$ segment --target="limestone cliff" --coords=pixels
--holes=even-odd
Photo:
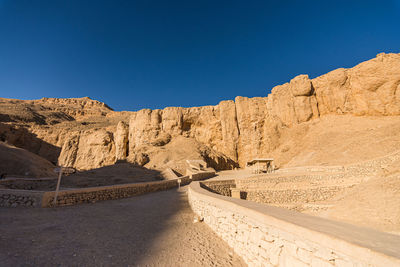
[[[158,146],[168,143],[170,139],[180,135],[186,136],[194,139],[225,155],[243,166],[246,161],[254,157],[268,155],[278,144],[281,129],[329,114],[376,115],[380,116],[391,115],[400,115],[400,54],[379,54],[376,58],[360,64],[350,69],[339,69],[314,79],[309,79],[308,75],[300,75],[294,78],[288,83],[274,87],[270,95],[263,97],[248,98],[244,97],[238,97],[234,101],[223,101],[215,106],[209,106],[189,108],[170,107],[163,110],[142,110],[131,116],[130,123],[129,135],[130,153],[134,152],[146,143]]]
[[[32,101],[27,104],[28,122],[32,122],[29,127],[28,131],[56,148],[62,148],[58,160],[59,164],[84,169],[89,169],[111,164],[119,160],[126,160],[149,168],[161,168],[173,162],[178,166],[177,160],[171,157],[172,146],[196,146],[196,153],[184,152],[191,156],[206,159],[217,169],[232,168],[238,165],[243,166],[250,158],[267,156],[280,145],[284,130],[327,115],[382,116],[400,116],[400,54],[383,54],[349,69],[338,69],[311,80],[307,75],[299,75],[287,83],[274,87],[268,96],[251,98],[238,97],[233,101],[223,101],[215,106],[194,107],[190,108],[170,107],[160,110],[143,109],[137,112],[114,112],[103,103],[87,99],[62,100],[58,99],[45,99]],[[18,115],[0,110],[0,120],[9,127],[16,127],[14,122],[18,120]],[[58,155],[56,149],[47,157],[45,152],[33,151],[52,160]],[[43,106],[47,113],[33,108],[33,104]],[[7,134],[3,133],[3,139],[9,139]]]

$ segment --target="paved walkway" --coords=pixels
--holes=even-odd
[[[100,202],[93,204],[48,209],[14,208],[0,208],[0,266],[159,266],[244,266],[243,262],[205,223],[193,223],[194,216],[187,201],[186,188],[179,190],[169,190],[121,200]]]

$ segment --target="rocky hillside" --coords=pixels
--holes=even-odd
[[[29,122],[41,125],[54,125],[64,121],[71,121],[86,117],[97,116],[105,116],[113,110],[107,106],[107,105],[101,102],[86,97],[82,98],[72,98],[68,99],[50,98],[43,98],[39,100],[21,100],[0,98],[0,121],[5,122]]]
[[[27,176],[32,177],[47,177],[54,176],[54,165],[45,159],[24,149],[19,148],[0,142],[0,174],[5,176],[11,174],[14,176],[19,176],[23,177]]]
[[[184,156],[203,159],[216,169],[227,169],[243,165],[251,158],[268,156],[281,153],[292,155],[288,157],[278,156],[278,165],[291,164],[296,165],[293,160],[301,152],[289,153],[291,148],[288,138],[305,137],[319,121],[344,115],[352,117],[356,116],[380,118],[400,115],[400,54],[383,54],[349,69],[338,69],[311,80],[307,75],[299,75],[287,83],[274,87],[268,96],[251,98],[238,97],[233,101],[223,101],[217,105],[190,108],[170,107],[160,110],[143,109],[137,112],[115,112],[103,103],[86,98],[76,99],[44,99],[31,101],[0,99],[0,139],[16,146],[24,148],[53,162],[82,169],[90,169],[112,164],[119,160],[125,160],[145,167],[162,169],[166,166],[173,168],[180,168]],[[186,151],[178,158],[172,156],[178,151]],[[365,142],[359,146],[368,146]],[[302,164],[309,164],[303,160]]]
[[[115,112],[103,103],[84,96],[84,98],[59,99],[53,98],[45,98],[38,100],[21,100],[0,98],[0,141],[6,142],[13,145],[27,150],[47,159],[56,165],[63,145],[69,137],[71,133],[85,131],[92,129],[106,128],[110,127],[114,129],[119,120],[129,120],[129,112]]]

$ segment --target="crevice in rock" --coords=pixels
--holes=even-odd
[[[238,116],[237,112],[236,101],[234,101],[235,105],[235,115],[234,119],[236,122],[236,126],[238,133],[238,138],[237,142],[236,142],[234,147],[235,151],[235,161],[239,166],[239,159],[238,144],[241,137],[240,129],[238,121]]]

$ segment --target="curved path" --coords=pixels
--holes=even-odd
[[[245,266],[242,260],[204,223],[193,223],[194,215],[187,202],[186,187],[179,190],[170,190],[119,200],[101,202],[93,204],[48,209],[15,208],[0,208],[0,260],[1,266],[114,266]]]

